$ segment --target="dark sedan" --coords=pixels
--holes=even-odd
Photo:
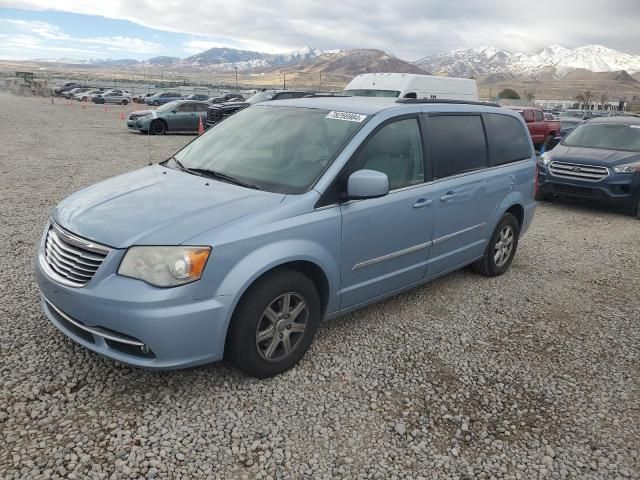
[[[608,204],[622,206],[632,215],[640,215],[640,119],[631,117],[604,117],[584,121],[574,128],[554,149],[543,154],[539,159],[538,199],[548,199],[554,196],[561,196],[593,200]]]

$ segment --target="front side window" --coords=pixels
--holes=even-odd
[[[566,146],[590,148],[598,148],[602,149],[640,152],[640,125],[632,125],[613,123],[584,123],[579,125],[568,134],[561,143]]]
[[[434,178],[443,178],[484,168],[487,166],[487,152],[485,136],[482,119],[479,115],[444,115],[429,117],[429,126],[433,143],[432,150],[434,166]]]
[[[194,110],[194,105],[190,103],[185,103],[180,105],[179,105],[177,109],[175,109],[179,112],[193,112]]]
[[[319,109],[259,105],[246,108],[218,123],[175,155],[176,159],[186,168],[208,170],[229,176],[267,191],[291,194],[306,192],[323,173],[350,139],[365,124],[366,116],[358,121],[343,120],[327,110]]]
[[[424,164],[419,124],[416,118],[402,119],[384,126],[367,139],[365,144],[351,161],[349,173],[362,169],[375,170],[386,174],[389,179],[390,190],[406,187],[424,182]]]
[[[534,111],[535,117],[535,121],[537,122],[541,122],[544,120],[542,112],[538,110],[536,110]]]

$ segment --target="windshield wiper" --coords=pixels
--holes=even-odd
[[[261,190],[257,185],[245,182],[227,174],[217,171],[208,169],[200,168],[188,168],[187,171],[207,177],[220,180],[238,185],[247,188],[258,190]]]
[[[234,177],[221,172],[202,168],[192,168],[184,166],[177,158],[171,156],[170,160],[173,160],[180,169],[188,173],[196,175],[220,180],[247,188],[258,190],[261,190],[257,185],[245,182]]]

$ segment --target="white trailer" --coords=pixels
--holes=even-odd
[[[472,79],[401,73],[369,73],[356,76],[344,89],[345,95],[373,97],[406,98],[416,98],[479,101],[478,89],[476,81]]]

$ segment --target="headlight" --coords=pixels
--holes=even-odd
[[[551,162],[551,158],[549,154],[546,152],[539,157],[538,162],[540,164],[545,166],[549,164]]]
[[[632,163],[615,166],[612,167],[612,170],[616,173],[629,174],[633,174],[637,172],[640,172],[640,162],[635,162],[637,163]]]
[[[186,284],[200,279],[211,252],[211,247],[189,247],[175,246],[167,247],[135,246],[128,249],[118,269],[118,274],[129,277],[142,280],[152,285],[160,287],[171,287]]]

